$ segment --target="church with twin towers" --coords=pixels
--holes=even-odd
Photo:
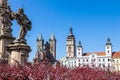
[[[105,51],[103,52],[104,51],[98,52],[88,52],[84,53],[82,45],[83,44],[79,41],[76,47],[76,43],[75,36],[74,36],[72,28],[70,28],[70,30],[66,40],[66,56],[62,57],[60,60],[60,64],[63,66],[70,68],[81,67],[88,66],[94,68],[98,67],[104,69],[116,70],[116,71],[120,70],[120,53],[119,51],[115,52],[114,53],[112,48],[113,46],[110,40],[110,38],[107,39],[105,46],[104,45]]]
[[[47,58],[47,61],[52,63],[56,62],[56,39],[54,33],[52,33],[50,38],[49,39],[45,44],[44,42],[44,38],[43,40],[42,34],[39,34],[39,35],[36,41],[37,41],[37,47],[36,45],[37,49],[36,54],[34,59],[34,63],[39,63],[45,61]],[[48,48],[48,53],[45,48],[47,44],[49,45]]]

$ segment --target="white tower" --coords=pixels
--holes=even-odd
[[[83,50],[80,40],[77,47],[77,57],[81,57],[83,53]]]
[[[108,38],[107,41],[105,48],[106,56],[112,56],[112,43],[110,42],[110,38]]]
[[[75,50],[76,52],[75,39],[75,38],[72,31],[72,28],[70,28],[70,32],[67,38],[66,45],[66,57],[75,57],[75,52],[76,54]]]

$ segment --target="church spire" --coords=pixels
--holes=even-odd
[[[50,37],[51,40],[55,40],[55,36],[53,32],[51,35],[51,39]]]
[[[42,35],[43,34],[39,34],[38,39],[39,40],[43,40]]]
[[[70,29],[69,35],[73,35],[72,26]]]

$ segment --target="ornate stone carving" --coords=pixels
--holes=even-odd
[[[6,32],[11,32],[12,21],[11,23],[12,19],[13,21],[12,13],[11,9],[7,3],[7,0],[2,0],[0,3],[1,3],[0,6],[0,17],[2,18],[1,21],[4,26],[2,28],[3,31]]]

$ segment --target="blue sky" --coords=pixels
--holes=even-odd
[[[31,47],[32,51],[29,56],[29,61],[32,61],[33,57],[35,57],[36,49],[36,40],[37,38],[40,33],[42,34],[45,41],[49,40],[50,36],[53,31],[55,35],[57,40],[57,59],[60,59],[61,57],[66,55],[66,38],[69,32],[70,25],[71,27],[72,25],[74,36],[75,34],[76,40],[76,45],[80,39],[80,42],[81,40],[83,46],[84,52],[95,52],[104,51],[105,47],[106,40],[109,36],[113,45],[113,51],[120,51],[120,1],[118,0],[10,0],[8,1],[11,7],[14,12],[17,12],[17,9],[21,7],[25,9],[25,13],[29,18],[32,22],[32,30],[28,32],[28,33],[26,37],[28,45],[32,46]],[[13,30],[13,36],[17,37],[19,29],[20,29],[16,22],[17,21],[13,21],[14,25],[12,26]]]

